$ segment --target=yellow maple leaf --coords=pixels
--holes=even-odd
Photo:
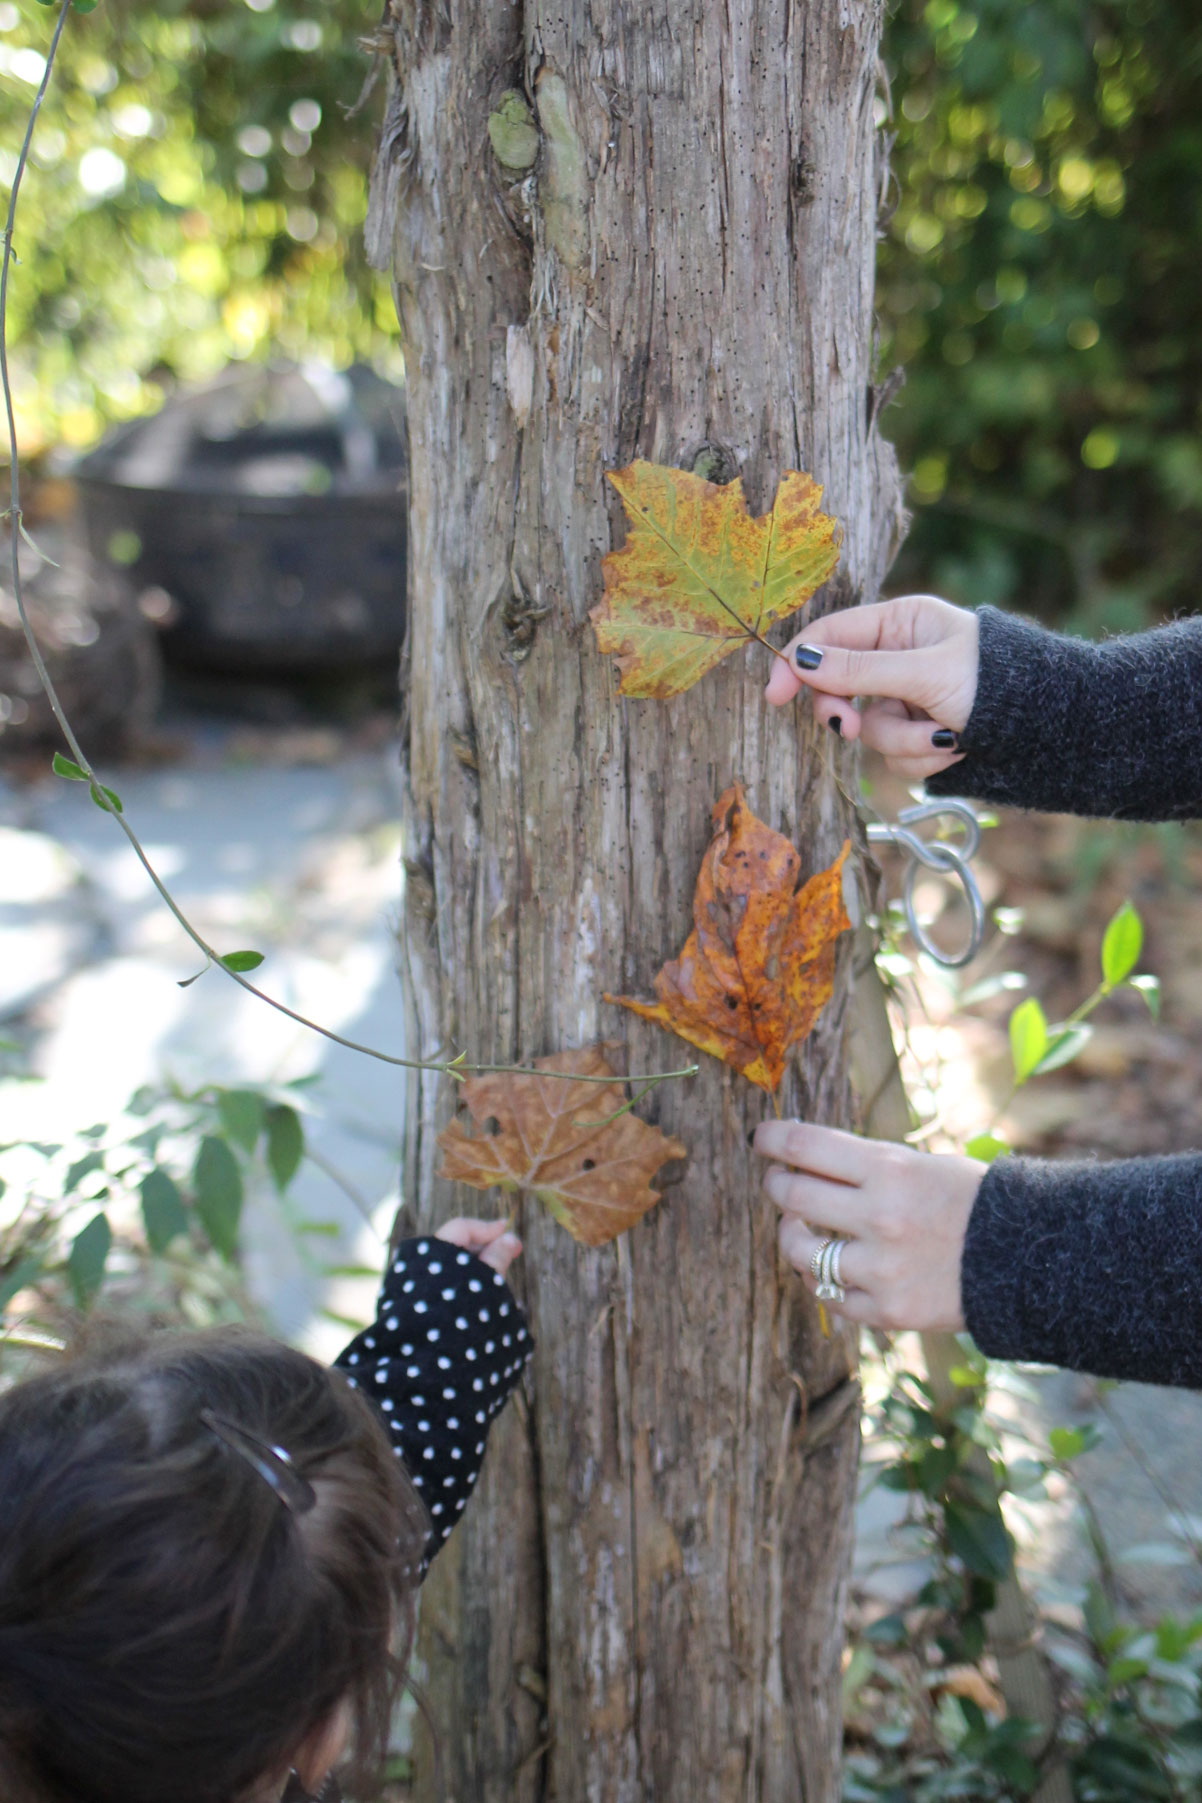
[[[840,537],[836,521],[819,510],[823,489],[806,473],[786,472],[770,513],[756,520],[748,511],[741,480],[718,486],[686,471],[640,461],[608,476],[622,499],[629,522],[626,544],[603,559],[604,596],[591,614],[600,650],[617,656],[621,694],[662,699],[682,692],[735,650],[799,608],[829,576],[838,562]]]

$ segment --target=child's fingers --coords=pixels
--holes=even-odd
[[[513,1232],[505,1232],[479,1253],[480,1260],[503,1276],[507,1273],[509,1267],[522,1250],[521,1242]]]
[[[498,1240],[507,1230],[508,1222],[504,1217],[491,1220],[467,1217],[455,1217],[443,1224],[437,1231],[435,1237],[456,1245],[465,1250],[478,1253]]]

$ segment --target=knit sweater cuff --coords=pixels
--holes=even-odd
[[[960,741],[963,758],[925,784],[932,795],[968,795],[1008,805],[1132,819],[1180,819],[1202,813],[1202,620],[1193,618],[1151,632],[1094,644],[1052,633],[989,607],[979,609],[980,659],[976,700]]]
[[[1117,1161],[1052,1164],[1009,1156],[995,1161],[984,1178],[969,1221],[961,1267],[962,1304],[968,1330],[986,1356],[1051,1364],[1104,1376],[1194,1387],[1202,1386],[1202,1336],[1198,1326],[1202,1292],[1202,1154]]]

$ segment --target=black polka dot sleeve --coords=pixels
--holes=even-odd
[[[349,1344],[334,1362],[380,1411],[398,1457],[403,1460],[432,1518],[424,1567],[440,1549],[463,1510],[478,1477],[490,1424],[512,1391],[533,1348],[524,1314],[500,1275],[474,1255],[433,1237],[403,1241],[394,1251],[382,1284],[376,1321]]]

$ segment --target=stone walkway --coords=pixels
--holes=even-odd
[[[80,784],[52,780],[35,788],[0,788],[0,1028],[28,1041],[31,1068],[45,1080],[0,1097],[0,1133],[46,1138],[118,1114],[139,1085],[170,1075],[186,1085],[319,1079],[306,1093],[308,1143],[338,1182],[306,1160],[288,1195],[295,1214],[337,1224],[338,1238],[322,1238],[320,1259],[305,1252],[267,1193],[256,1197],[246,1221],[249,1281],[281,1332],[327,1357],[345,1340],[346,1330],[321,1316],[323,1307],[358,1320],[369,1314],[373,1286],[365,1279],[322,1279],[325,1264],[377,1265],[396,1203],[403,1073],[396,1068],[336,1046],[267,1008],[214,971],[186,990],[177,985],[202,962],[155,894],[124,838]],[[110,776],[152,860],[199,929],[222,949],[255,948],[267,955],[256,981],[289,1006],[350,1038],[400,1054],[400,1007],[393,966],[401,884],[393,756],[384,753],[281,768],[230,765],[210,752],[190,767]]]

